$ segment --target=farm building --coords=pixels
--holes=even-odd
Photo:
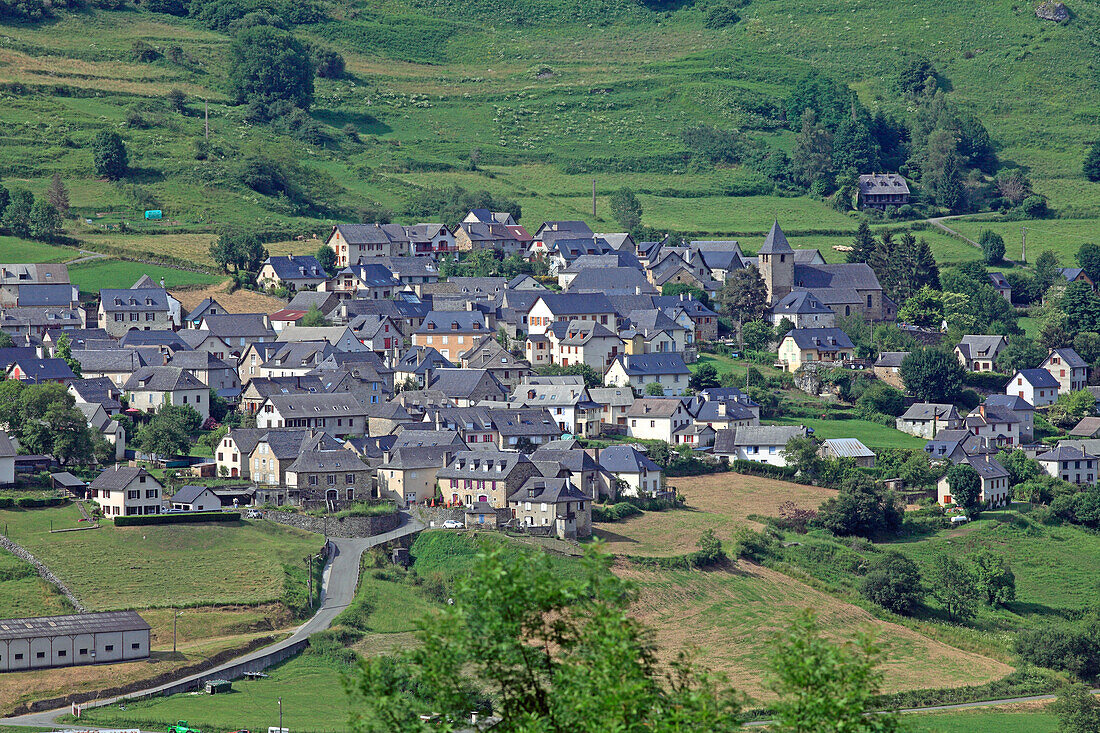
[[[128,661],[148,658],[150,654],[150,625],[135,611],[112,612],[46,617],[0,620],[0,671],[7,671]]]

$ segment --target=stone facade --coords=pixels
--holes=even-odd
[[[336,518],[268,510],[263,512],[264,519],[331,537],[351,538],[368,537],[386,533],[397,528],[401,522],[401,514],[397,514],[369,517],[352,517]]]

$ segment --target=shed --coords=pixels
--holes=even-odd
[[[875,463],[876,454],[857,439],[851,438],[826,439],[818,450],[822,458],[837,459],[849,458],[854,460],[858,466],[872,468]]]
[[[206,681],[204,687],[206,694],[214,694],[227,693],[232,691],[232,685],[231,681],[220,679]]]
[[[67,491],[74,496],[84,498],[87,486],[86,482],[80,479],[69,472],[60,472],[51,474],[51,484],[54,489],[59,489]]]

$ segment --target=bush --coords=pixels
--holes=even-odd
[[[215,522],[222,523],[239,521],[241,515],[237,512],[198,512],[194,513],[176,513],[153,515],[120,516],[113,519],[116,526],[131,526]]]
[[[629,517],[642,514],[642,510],[628,502],[621,502],[608,506],[604,506],[596,504],[592,504],[592,522],[614,522],[622,520]]]
[[[1009,376],[1002,374],[991,372],[967,372],[964,378],[964,382],[966,386],[985,391],[998,392],[1002,391],[1009,380]]]
[[[720,2],[712,5],[706,10],[703,21],[704,27],[710,29],[720,29],[735,24],[740,21],[741,17],[737,11],[735,4],[728,2]]]
[[[1030,218],[1042,218],[1049,214],[1046,199],[1041,196],[1035,195],[1027,198],[1022,202],[1020,208],[1023,214]]]
[[[891,551],[883,554],[874,561],[869,573],[865,576],[860,585],[860,593],[864,598],[893,612],[904,615],[911,614],[923,599],[919,569],[913,561],[898,552]]]
[[[797,469],[789,466],[778,466],[752,461],[741,459],[734,459],[729,462],[730,469],[736,472],[751,475],[765,476],[785,480],[793,480],[797,474]]]
[[[1082,628],[1074,628],[1064,624],[1052,624],[1039,628],[1022,630],[1016,638],[1015,649],[1021,657],[1032,664],[1073,674],[1084,679],[1094,678],[1100,671],[1100,628],[1094,623]]]

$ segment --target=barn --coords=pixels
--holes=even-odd
[[[0,620],[0,671],[9,671],[118,662],[149,658],[150,654],[150,625],[134,610],[74,615]]]

